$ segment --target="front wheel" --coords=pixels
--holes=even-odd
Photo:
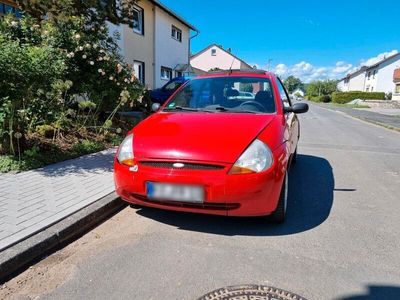
[[[278,204],[276,209],[270,216],[270,220],[274,221],[272,222],[282,223],[284,222],[286,213],[287,206],[288,190],[288,176],[287,172],[286,172],[280,195]]]

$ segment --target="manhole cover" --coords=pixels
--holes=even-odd
[[[218,289],[207,294],[199,298],[198,300],[306,300],[306,298],[302,297],[291,292],[289,292],[276,288],[267,286],[253,285],[242,285],[240,286],[231,286],[223,288]]]

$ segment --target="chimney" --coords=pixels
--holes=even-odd
[[[228,48],[227,51],[229,53],[231,53],[231,48]]]

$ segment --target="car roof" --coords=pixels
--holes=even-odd
[[[171,81],[185,81],[189,80],[193,78],[192,76],[177,76],[179,77],[172,78]]]
[[[250,69],[246,70],[238,69],[232,69],[230,70],[221,70],[208,72],[207,74],[201,75],[196,77],[196,79],[202,78],[217,77],[235,76],[256,77],[260,77],[267,78],[271,79],[275,75],[272,73],[264,70],[256,69]]]

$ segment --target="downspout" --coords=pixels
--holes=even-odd
[[[366,86],[367,72],[368,69],[365,69],[364,76],[363,93],[364,92],[366,91]]]
[[[188,58],[188,69],[191,68],[190,60],[191,54],[191,40],[198,36],[200,32],[199,30],[195,29],[194,32],[195,30],[195,35],[190,37],[188,41],[189,45]],[[189,29],[189,35],[190,33],[190,27]]]
[[[152,65],[153,69],[153,89],[156,89],[156,57],[157,59],[156,50],[157,49],[156,44],[156,7],[153,3],[153,61]]]

